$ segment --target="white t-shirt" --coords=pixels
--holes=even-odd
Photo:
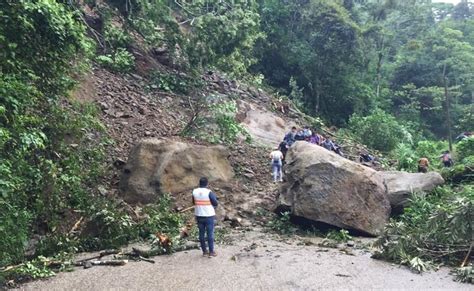
[[[282,160],[283,159],[283,155],[281,151],[279,150],[274,150],[276,151],[272,151],[270,155],[273,162],[277,162]]]

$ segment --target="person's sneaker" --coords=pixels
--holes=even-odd
[[[216,252],[210,252],[209,255],[210,259],[212,257],[216,257],[217,256]]]
[[[209,252],[208,251],[204,251],[206,252],[203,252],[203,257],[209,256]]]

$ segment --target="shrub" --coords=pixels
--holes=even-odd
[[[203,87],[203,83],[199,77],[188,76],[183,74],[175,73],[163,73],[159,71],[155,71],[151,74],[150,81],[150,87],[159,89],[167,92],[171,92],[179,94],[189,94],[194,90],[199,89]]]
[[[473,156],[474,156],[474,137],[470,137],[462,140],[456,145],[456,155],[458,160],[461,161],[468,157]]]
[[[268,224],[269,228],[281,234],[289,234],[292,232],[293,226],[291,222],[290,221],[291,217],[289,211],[285,211],[287,212],[281,212],[279,216],[275,216]]]
[[[370,147],[381,151],[388,152],[392,150],[401,142],[405,139],[403,128],[393,116],[381,110],[376,110],[370,115],[364,117],[357,115],[352,116],[349,121],[349,127],[354,133],[360,142]]]
[[[334,240],[338,242],[346,242],[350,240],[352,240],[352,236],[348,234],[350,232],[344,229],[340,229],[339,231],[333,230],[327,233],[326,238]]]
[[[96,58],[97,62],[103,66],[116,72],[128,72],[132,70],[135,65],[135,59],[133,55],[123,48],[119,48],[113,54],[101,55]]]
[[[110,24],[109,24],[105,26],[104,37],[105,41],[115,49],[128,47],[132,41],[132,40],[127,31],[123,30],[123,29]]]
[[[237,106],[234,100],[228,102],[218,103],[211,106],[211,109],[214,120],[218,128],[218,132],[215,137],[218,141],[226,143],[233,142],[236,140],[239,134],[243,134],[249,142],[251,138],[250,135],[247,131],[235,118],[237,111]]]
[[[422,157],[426,157],[430,162],[430,167],[436,169],[441,169],[442,166],[440,162],[439,157],[443,150],[447,149],[447,142],[443,141],[426,141],[419,141],[414,148],[411,144],[403,143],[399,143],[393,151],[392,156],[398,160],[398,170],[402,170],[406,171],[415,172],[417,171],[418,160]]]
[[[172,238],[179,235],[180,230],[184,224],[184,219],[182,215],[172,210],[172,202],[170,196],[166,195],[161,198],[160,199],[157,204],[147,206],[142,210],[149,218],[145,220],[138,224],[139,231],[140,237],[146,238],[153,234],[155,234],[158,232]]]
[[[464,258],[472,241],[472,225],[474,209],[474,189],[471,185],[456,189],[445,186],[436,189],[431,195],[425,197],[413,196],[411,205],[397,220],[393,219],[388,224],[376,244],[382,249],[376,256],[407,265],[419,271],[426,269],[431,262],[452,265],[458,265]]]

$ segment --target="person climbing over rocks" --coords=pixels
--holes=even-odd
[[[312,132],[310,128],[308,127],[310,126],[304,126],[303,130],[303,134],[304,140],[309,141],[310,141],[311,135],[312,137]]]
[[[334,142],[333,150],[335,153],[342,157],[344,157],[344,153],[342,152],[342,148],[339,144],[335,143]]]
[[[192,199],[194,207],[197,224],[199,231],[199,238],[201,249],[203,253],[203,256],[214,257],[217,255],[214,249],[214,233],[215,209],[218,205],[217,196],[208,187],[208,180],[206,176],[199,179],[199,187],[193,190],[192,195]],[[209,249],[207,249],[205,236],[207,235],[207,241]]]
[[[291,145],[297,140],[295,139],[297,132],[297,128],[293,126],[290,132],[288,132],[285,136],[283,140],[288,146],[289,147],[293,146]]]
[[[281,182],[283,181],[282,174],[282,164],[283,154],[278,148],[276,149],[270,153],[271,163],[273,178],[274,182],[280,181]]]
[[[429,164],[429,160],[425,157],[423,157],[419,159],[418,164],[418,172],[422,173],[426,173],[428,172]]]
[[[313,131],[311,136],[309,140],[310,143],[313,144],[320,145],[320,135],[318,134],[314,131]]]
[[[330,151],[333,151],[334,149],[334,144],[328,137],[322,144],[323,147]]]
[[[365,152],[359,152],[359,162],[362,163],[372,163],[375,159],[374,157],[367,152],[363,151]]]
[[[279,144],[278,149],[279,150],[280,150],[283,155],[282,161],[283,163],[285,162],[286,154],[288,150],[288,146],[286,142],[284,141],[283,141]]]
[[[451,151],[447,150],[439,157],[441,159],[444,166],[445,167],[449,167],[453,166],[454,163],[450,154],[450,152]]]

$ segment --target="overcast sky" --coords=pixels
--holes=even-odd
[[[456,4],[460,2],[460,0],[432,0],[432,2],[440,2],[449,3]]]

